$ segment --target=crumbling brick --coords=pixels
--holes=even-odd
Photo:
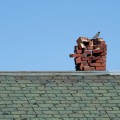
[[[77,42],[77,46],[74,47],[74,54],[70,54],[70,57],[74,57],[75,65],[76,65],[75,67],[77,71],[91,71],[95,70],[102,71],[106,70],[106,58],[107,50],[107,46],[105,42],[102,38],[97,38],[93,40],[94,39],[89,39],[85,37],[79,37],[76,42]]]

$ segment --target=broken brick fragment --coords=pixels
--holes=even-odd
[[[82,54],[70,54],[70,57],[78,57],[82,56]]]

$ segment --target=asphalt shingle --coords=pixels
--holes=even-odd
[[[40,74],[34,75],[24,75],[20,75],[16,74],[6,75],[0,75],[0,120],[55,120],[92,120],[115,120],[120,119],[120,75],[84,75],[52,75],[54,74],[48,75],[38,75]]]

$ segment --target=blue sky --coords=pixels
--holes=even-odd
[[[75,70],[74,60],[71,58],[69,58],[69,54],[73,53],[74,49],[74,45],[76,45],[76,39],[80,36],[85,36],[89,38],[93,37],[99,30],[101,32],[100,36],[105,40],[108,46],[107,57],[107,71],[120,71],[120,0],[0,0],[0,71],[13,70],[13,71],[20,70],[27,70],[50,71]]]

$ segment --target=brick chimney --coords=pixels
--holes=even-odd
[[[74,46],[74,54],[70,54],[69,56],[72,57],[74,57],[76,71],[96,71],[94,70],[99,71],[105,71],[106,69],[106,60],[107,46],[105,42],[102,38],[89,39],[85,37],[79,37],[76,42],[78,43],[76,44],[78,45]]]

